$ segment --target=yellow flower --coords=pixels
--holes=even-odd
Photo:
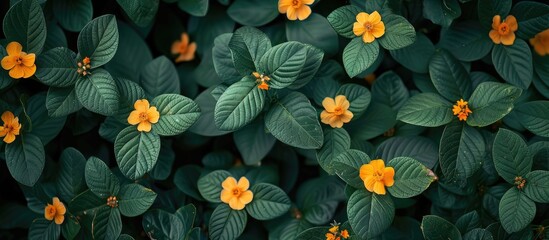
[[[341,128],[344,123],[348,123],[353,117],[353,113],[347,109],[350,107],[350,103],[344,95],[338,95],[335,99],[327,97],[323,100],[322,104],[325,109],[321,112],[320,116],[322,123],[329,124],[333,128]]]
[[[303,20],[307,19],[310,15],[312,11],[309,5],[310,5],[315,1],[313,0],[279,0],[278,4],[278,8],[279,12],[283,14],[286,13],[288,19],[291,20],[297,20],[295,19]]]
[[[253,194],[249,189],[248,191],[249,185],[249,180],[245,177],[241,177],[237,183],[236,179],[233,177],[229,177],[223,181],[222,184],[223,189],[220,196],[222,202],[229,204],[230,208],[236,210],[240,210],[244,209],[245,205],[251,202],[253,198]]]
[[[343,231],[339,232],[339,225],[337,224],[332,224],[332,226],[329,230],[329,232],[325,234],[326,240],[341,240],[341,237],[343,237],[343,239],[347,239],[349,236],[349,234],[347,230],[341,230]]]
[[[547,29],[535,35],[535,37],[530,39],[529,41],[532,46],[533,46],[536,53],[541,56],[545,56],[545,55],[549,54],[549,29]]]
[[[340,231],[342,232],[340,233],[343,238],[346,239],[350,236],[347,230],[342,230],[344,231]]]
[[[13,113],[9,111],[5,111],[1,116],[1,118],[3,122],[3,126],[0,126],[0,137],[4,137],[3,141],[8,144],[13,142],[14,141],[16,137],[15,136],[20,134],[20,130],[22,125],[19,122],[19,121],[18,117],[15,117]]]
[[[137,128],[139,132],[140,131],[148,132],[151,130],[152,124],[158,122],[160,116],[158,111],[156,107],[150,107],[148,100],[144,99],[135,101],[134,106],[135,110],[131,112],[127,119],[129,124],[134,125],[139,124]]]
[[[394,184],[394,177],[395,173],[394,168],[390,167],[385,167],[384,161],[380,159],[376,159],[371,161],[367,164],[362,165],[360,169],[360,178],[364,181],[364,185],[368,191],[373,192],[377,194],[384,195],[386,194],[385,186],[390,187]]]
[[[268,76],[261,74],[260,74],[257,72],[253,72],[252,75],[256,78],[256,82],[259,83],[258,88],[264,90],[268,90],[269,88],[269,84],[268,86],[267,81],[270,81],[270,79]]]
[[[195,56],[195,52],[197,48],[197,46],[195,42],[189,43],[189,37],[187,33],[183,33],[181,34],[181,38],[180,40],[176,40],[172,45],[171,49],[171,53],[178,56],[175,60],[176,63],[193,60]]]
[[[381,15],[376,11],[372,12],[374,13],[368,14],[364,12],[360,12],[356,17],[357,22],[354,23],[353,28],[353,33],[357,36],[362,36],[362,38],[365,43],[369,43],[374,42],[375,38],[379,38],[384,35],[385,31],[385,27],[383,22],[381,20]]]
[[[456,102],[456,105],[453,105],[453,115],[457,115],[459,120],[462,121],[466,121],[469,114],[473,112],[468,108],[468,102],[463,100],[464,99],[461,99]]]
[[[518,28],[518,24],[515,17],[511,15],[507,16],[505,20],[502,23],[500,15],[495,15],[493,18],[492,29],[489,33],[489,36],[495,44],[512,45],[515,39],[515,32]]]
[[[27,54],[26,52],[22,52],[22,45],[17,42],[10,42],[6,48],[8,55],[4,57],[1,62],[2,69],[9,70],[9,76],[15,79],[24,78],[28,78],[35,74],[36,69],[35,60],[35,53]]]
[[[50,220],[54,220],[56,224],[60,225],[61,224],[63,223],[64,219],[64,214],[66,213],[66,209],[64,205],[57,197],[53,197],[53,204],[48,204],[46,205],[44,213],[45,219]]]

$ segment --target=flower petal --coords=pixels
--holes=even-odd
[[[49,204],[48,203],[44,210],[44,215],[45,219],[50,220],[50,221],[54,219],[55,215],[55,209],[54,211],[55,207],[53,205]],[[54,213],[51,213],[52,212]]]
[[[235,178],[233,177],[227,177],[222,183],[223,190],[224,189],[231,190],[237,186],[237,182]]]
[[[330,122],[330,118],[334,115],[331,113],[329,113],[325,110],[323,110],[320,115],[321,122],[325,124],[329,124]]]
[[[240,198],[239,196],[239,201],[244,204],[246,204],[250,203],[253,199],[253,195],[252,191],[248,190],[246,191],[241,193]]]
[[[232,193],[232,191],[227,189],[223,189],[221,192],[220,197],[221,201],[225,203],[229,203],[230,201],[234,196]]]
[[[501,36],[501,43],[505,45],[513,45],[515,39],[515,35],[514,32],[510,32],[506,35]]]
[[[363,181],[369,176],[373,176],[374,170],[372,165],[368,164],[364,164],[360,167],[359,171],[359,175],[360,177]]]
[[[25,77],[25,72],[22,66],[16,64],[9,72],[9,76],[15,79],[18,79],[23,77],[24,75]]]
[[[357,36],[361,36],[366,30],[363,24],[358,22],[355,22],[353,25],[353,33]]]
[[[339,116],[341,120],[343,123],[347,123],[350,122],[353,117],[354,116],[352,112],[348,110],[346,110],[343,114]]]
[[[518,29],[518,25],[517,21],[515,17],[511,15],[508,15],[505,20],[505,24],[506,22],[512,32],[517,31]]]
[[[381,22],[381,14],[380,16],[379,12],[375,11],[371,13],[368,18],[367,21],[374,25],[380,22]]]
[[[371,192],[375,191],[374,190],[374,186],[376,182],[377,182],[373,176],[369,176],[364,180],[364,184],[367,190]]]
[[[313,4],[315,0],[302,0],[302,3],[305,4],[309,5]]]
[[[144,112],[148,110],[150,105],[147,99],[139,99],[141,100],[136,100],[135,104],[134,102],[134,107],[135,109],[141,111],[139,112]]]
[[[371,32],[374,36],[375,38],[379,38],[384,35],[385,31],[385,26],[383,22],[378,22],[380,23],[375,24]]]
[[[496,30],[501,23],[501,16],[499,15],[495,15],[492,20],[492,29]]]
[[[160,116],[158,111],[156,107],[152,107],[147,110],[148,121],[152,123],[157,123],[159,119]]]
[[[172,44],[171,49],[171,53],[175,55],[180,53],[179,52],[179,51],[181,43],[178,39],[176,42],[175,40]]]
[[[368,43],[374,42],[375,38],[370,32],[366,31],[366,33],[365,31],[362,37],[363,41],[363,42]]]
[[[381,195],[385,195],[386,193],[385,187],[383,183],[379,181],[376,181],[374,185],[374,193]]]
[[[371,160],[369,164],[373,166],[374,171],[381,170],[385,168],[385,166],[384,161],[380,159],[375,159],[377,160]]]
[[[59,214],[55,216],[55,223],[59,225],[63,223],[64,219],[64,215]]]
[[[502,43],[501,42],[501,38],[497,30],[492,30],[489,32],[489,36],[493,42],[493,43],[498,44]]]
[[[8,55],[13,56],[17,56],[17,58],[22,51],[22,45],[20,43],[16,42],[11,42],[6,46],[6,50],[8,54]]]
[[[292,0],[279,0],[278,5],[278,11],[283,14],[287,12],[288,8],[292,5]]]
[[[335,97],[335,105],[343,108],[346,109],[344,106],[345,101],[346,102],[348,103],[348,102],[345,96],[343,95],[339,95]],[[347,107],[348,109],[348,106]]]
[[[5,70],[9,70],[13,68],[17,63],[16,61],[17,57],[15,56],[6,56],[2,59],[1,64],[2,68]]]
[[[5,123],[12,122],[15,118],[14,114],[13,113],[9,111],[6,111],[2,113],[1,117],[0,117],[3,122]]]
[[[129,114],[129,115],[127,119],[128,123],[132,125],[136,125],[136,124],[140,123],[140,119],[139,116],[140,112],[136,110],[135,110],[133,111]]]
[[[182,47],[183,49],[187,48],[187,47],[189,43],[189,35],[186,33],[182,33],[181,36],[181,41]]]
[[[53,200],[53,205],[56,209],[57,214],[64,214],[66,213],[66,209],[64,205],[59,199],[60,198],[54,197]]]
[[[238,182],[237,185],[237,187],[241,190],[239,191],[244,191],[248,190],[249,186],[249,180],[245,177],[241,177]]]
[[[334,99],[329,97],[326,97],[322,102],[323,107],[324,107],[327,112],[334,112],[336,105]]]
[[[311,8],[307,5],[302,5],[302,7],[298,8],[296,12],[299,20],[304,20],[308,18],[312,12]]]
[[[389,187],[394,185],[394,179],[395,171],[393,167],[386,167],[384,170],[383,177],[384,185]]]
[[[360,12],[356,17],[356,21],[362,24],[364,24],[367,20],[369,18],[369,14],[368,14],[364,12]]]
[[[25,66],[21,66],[21,69],[22,67],[24,73],[23,78],[28,78],[32,76],[36,71],[36,65],[33,65],[29,67]]]
[[[232,198],[229,203],[229,205],[232,209],[237,210],[242,210],[245,206],[244,204],[240,202],[238,198]]]
[[[32,53],[30,54],[21,54],[22,62],[24,66],[30,67],[34,65],[36,56],[36,55]]]
[[[9,143],[8,144],[13,142],[16,138],[14,134],[10,132],[8,132],[4,138],[3,140],[5,143]]]
[[[152,127],[151,123],[147,121],[142,121],[144,122],[140,122],[137,128],[138,131],[150,132],[150,131]]]

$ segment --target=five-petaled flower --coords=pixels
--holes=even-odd
[[[132,125],[138,125],[137,130],[140,131],[148,132],[152,129],[152,124],[159,122],[160,115],[156,107],[150,107],[148,100],[144,99],[135,101],[134,106],[135,110],[132,111],[128,117],[128,123]]]
[[[35,54],[32,53],[28,54],[22,51],[22,45],[17,42],[11,42],[7,45],[6,50],[8,55],[4,57],[1,61],[1,65],[4,70],[9,70],[9,76],[15,79],[24,78],[28,78],[32,76],[36,71],[35,58]]]
[[[545,56],[545,55],[549,54],[549,29],[547,29],[535,35],[534,38],[529,39],[530,44],[533,46],[536,53],[541,56]]]
[[[251,202],[253,198],[253,194],[251,190],[248,190],[249,186],[249,180],[245,177],[241,177],[238,181],[238,183],[234,177],[227,177],[222,183],[223,190],[221,191],[220,198],[222,202],[229,204],[230,208],[236,210],[242,210],[247,204]]]
[[[505,20],[501,22],[501,15],[494,15],[492,22],[492,29],[489,33],[489,36],[495,44],[512,45],[515,39],[515,34],[514,32],[518,30],[518,25],[517,21],[515,17],[511,15],[507,16]]]
[[[326,109],[321,112],[320,116],[322,123],[329,124],[333,128],[341,128],[344,123],[348,123],[353,117],[353,113],[348,110],[350,106],[350,102],[346,98],[344,95],[339,95],[335,97],[335,101],[333,98],[327,97],[322,101],[322,105]]]
[[[173,43],[171,49],[171,53],[174,55],[178,55],[178,56],[175,60],[176,63],[193,60],[195,56],[195,52],[197,48],[197,46],[195,42],[189,43],[189,37],[187,33],[182,33],[181,35],[181,39],[174,42]]]
[[[456,105],[453,105],[453,115],[457,115],[459,120],[462,121],[466,121],[469,114],[473,112],[468,108],[468,102],[463,100],[464,99],[461,99],[456,102]]]
[[[256,78],[256,82],[259,84],[258,87],[258,88],[264,90],[268,90],[269,88],[269,84],[268,86],[267,81],[270,81],[270,78],[267,76],[263,74],[261,74],[257,72],[253,72],[252,75]]]
[[[383,22],[380,14],[376,11],[375,11],[370,14],[364,12],[360,12],[356,17],[356,21],[353,25],[353,33],[357,36],[362,36],[362,40],[366,43],[374,42],[375,38],[379,38],[384,35],[385,31],[385,26]]]
[[[385,162],[381,159],[377,159],[375,160],[371,160],[370,163],[361,166],[359,174],[364,183],[364,185],[368,191],[376,193],[376,194],[385,195],[386,191],[385,187],[391,187],[394,183],[394,179],[395,171],[393,167],[385,167]]]
[[[3,141],[8,144],[11,143],[15,140],[16,136],[20,134],[20,130],[22,125],[19,122],[19,121],[18,117],[15,117],[13,113],[9,111],[6,111],[2,113],[1,118],[3,122],[3,126],[0,126],[0,137],[4,137]]]
[[[286,14],[288,19],[291,20],[297,20],[295,19],[303,20],[307,19],[310,15],[312,11],[309,5],[310,5],[315,1],[313,0],[279,0],[278,5],[278,9],[280,13],[285,14]]]
[[[66,209],[64,204],[56,197],[53,197],[53,204],[48,203],[46,207],[45,208],[44,213],[45,219],[50,220],[54,220],[56,224],[60,225],[61,224],[63,223],[64,219],[64,214],[66,213]]]
[[[329,230],[329,232],[325,234],[326,240],[341,240],[342,238],[345,239],[349,238],[349,234],[347,230],[345,229],[341,231],[339,231],[339,224],[335,223],[337,224],[332,224],[332,226]]]

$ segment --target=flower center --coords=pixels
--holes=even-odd
[[[50,215],[55,215],[56,213],[56,208],[54,207],[50,207],[48,211]]]
[[[90,62],[91,64],[91,62],[89,57],[85,57],[82,61],[77,63],[78,68],[77,69],[78,74],[85,76],[91,74],[90,70],[91,68]]]
[[[235,197],[239,197],[241,194],[241,192],[239,188],[234,188],[232,191],[232,192]]]
[[[363,24],[365,25],[364,26],[367,32],[371,32],[373,28],[374,27],[372,23],[368,22],[367,22]]]
[[[302,3],[301,4],[301,0],[294,0],[292,1],[292,5],[294,8],[298,8],[301,7]]]
[[[521,177],[522,176],[519,176],[515,177],[514,181],[514,185],[517,186],[518,189],[521,190],[525,187],[526,181],[527,180]]]
[[[377,169],[374,173],[374,178],[375,176],[376,180],[380,181],[383,180],[384,173],[382,169],[378,170]]]
[[[112,208],[118,207],[118,201],[116,197],[117,196],[111,196],[109,197],[108,197],[107,201],[107,205]]]
[[[18,57],[17,57],[16,61],[17,65],[21,65],[23,60],[20,56]]]
[[[146,112],[143,112],[139,113],[139,119],[140,121],[144,121],[148,120],[148,116]]]
[[[500,35],[507,35],[509,32],[509,28],[507,24],[508,23],[501,23],[499,27],[498,31]]]
[[[334,108],[334,115],[338,116],[343,114],[344,112],[344,110],[339,106],[338,106]]]
[[[263,74],[261,74],[257,72],[253,72],[252,74],[256,79],[256,83],[260,84],[257,87],[263,90],[268,90],[269,88],[269,84],[268,86],[267,81],[270,81],[270,78],[267,76]]]

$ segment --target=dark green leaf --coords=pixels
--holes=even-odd
[[[68,202],[71,200],[85,188],[84,174],[85,172],[86,160],[82,154],[76,149],[71,147],[72,148],[67,148],[61,153],[60,160],[59,174],[57,180],[57,188],[60,197],[63,201]]]
[[[536,211],[536,207],[534,202],[530,199],[521,191],[514,187],[506,192],[501,199],[499,207],[499,216],[501,223],[503,227],[508,233],[512,233],[517,232],[523,229],[529,225],[534,218]]]
[[[209,236],[212,240],[227,239],[235,239],[242,234],[243,231],[247,222],[247,216],[246,211],[240,210],[241,211],[231,209],[228,204],[220,204],[214,210],[209,221]]]
[[[388,50],[394,50],[402,48],[413,44],[416,39],[416,33],[414,27],[403,17],[399,15],[395,14],[387,14],[381,18],[385,25],[385,32],[383,36],[378,39],[380,45],[384,48]]]
[[[209,1],[207,0],[178,0],[178,4],[177,4],[180,9],[190,14],[191,15],[200,17],[205,16],[208,10],[209,6]]]
[[[82,58],[89,57],[91,61],[91,69],[96,68],[105,64],[111,60],[115,54],[117,50],[119,38],[119,35],[117,27],[116,19],[114,15],[104,15],[94,19],[86,24],[78,36],[78,48],[79,54]],[[92,75],[96,72],[92,71]]]
[[[355,149],[351,149],[338,155],[334,160],[332,164],[334,170],[337,175],[348,184],[353,187],[359,189],[363,189],[365,188],[363,180],[360,177],[359,170],[361,166],[370,162],[370,157],[365,153]]]
[[[207,201],[217,203],[221,202],[220,196],[222,189],[222,182],[232,175],[224,170],[218,170],[210,173],[204,176],[200,177],[197,184],[199,192]]]
[[[511,9],[512,0],[478,0],[478,17],[481,25],[488,29],[490,29],[492,22],[493,16],[500,15],[504,19],[507,15]]]
[[[474,91],[468,103],[472,113],[470,113],[467,119],[467,124],[471,126],[483,127],[491,124],[499,120],[509,113],[512,109],[515,101],[522,93],[521,89],[515,87],[510,85],[494,82],[485,82],[480,84]]]
[[[429,73],[434,86],[441,95],[442,96],[451,102],[457,101],[461,99],[468,99],[472,93],[471,82],[469,75],[461,63],[449,53],[443,50],[438,50],[431,59],[429,66]]]
[[[423,5],[423,16],[430,20],[434,23],[443,27],[449,27],[454,19],[458,18],[461,14],[461,9],[459,3],[455,0],[444,0],[440,1],[426,0]]]
[[[438,216],[434,215],[428,215],[423,217],[421,225],[422,232],[425,239],[430,240],[445,240],[449,239],[456,240],[461,240],[461,234],[457,228],[452,224],[444,219]]]
[[[152,105],[157,107],[160,114],[160,118],[158,122],[153,125],[153,131],[162,136],[172,136],[180,134],[187,130],[198,118],[200,114],[200,110],[197,104],[189,98],[176,94],[162,94],[152,100]]]
[[[121,172],[127,177],[134,180],[140,178],[154,167],[158,159],[160,148],[160,138],[158,134],[153,131],[149,132],[143,132],[137,131],[135,126],[129,126],[121,131],[116,138],[114,145],[114,149],[117,162]]]
[[[144,216],[142,223],[143,229],[148,233],[150,237],[154,237],[154,239],[160,240],[179,239],[183,239],[186,233],[183,231],[184,225],[176,215],[172,214],[160,209],[156,209],[147,212]]]
[[[493,43],[486,32],[484,28],[475,21],[463,21],[465,22],[460,22],[453,25],[442,34],[439,46],[448,50],[458,59],[462,61],[473,61],[478,60],[486,56],[490,51],[492,49]]]
[[[155,97],[161,94],[173,93],[178,94],[180,93],[180,80],[174,65],[168,58],[164,56],[160,56],[147,64],[141,71],[140,80],[140,84],[143,88],[148,96],[151,98]]]
[[[347,5],[336,9],[328,15],[327,19],[337,33],[342,36],[348,38],[356,38],[356,36],[353,32],[353,23],[356,22],[356,17],[362,10],[358,7],[350,5]]]
[[[261,118],[253,122],[246,127],[241,129],[237,131],[233,134],[233,138],[237,148],[242,156],[243,160],[246,165],[255,165],[260,163],[263,159],[271,150],[276,142],[276,138],[274,138],[271,134],[267,132],[264,122],[265,121]]]
[[[429,127],[435,127],[447,124],[452,121],[453,117],[451,110],[453,105],[436,93],[421,93],[410,98],[398,112],[397,119],[410,124]]]
[[[67,87],[75,84],[79,76],[77,72],[76,54],[67,48],[59,47],[50,50],[39,56],[36,63],[37,67],[36,76],[40,81],[49,86],[58,87]]]
[[[433,44],[429,38],[424,34],[419,31],[416,35],[416,40],[410,45],[406,47],[390,51],[391,56],[400,64],[414,72],[421,73],[427,73],[428,69],[429,61],[431,57],[435,52],[435,48]]]
[[[298,77],[307,59],[307,50],[304,45],[298,42],[293,41],[291,42],[286,42],[275,46],[270,49],[262,56],[258,66],[257,67],[261,74],[264,74],[270,77],[269,86],[278,89],[284,88],[292,84]]]
[[[531,199],[536,202],[543,203],[549,203],[549,171],[536,170],[526,174],[525,178],[526,182],[524,190],[525,195]]]
[[[395,171],[394,180],[394,185],[387,188],[387,189],[392,196],[399,198],[408,198],[419,195],[428,188],[431,183],[435,180],[435,177],[431,170],[428,169],[415,159],[407,157],[396,157],[388,162],[387,166],[393,167]]]
[[[132,22],[141,27],[145,27],[150,25],[153,22],[158,9],[159,0],[117,0],[118,3],[126,13],[132,21]]]
[[[228,45],[231,51],[234,64],[234,66],[239,73],[244,76],[251,75],[257,68],[262,57],[271,47],[271,42],[265,34],[257,29],[252,27],[241,27],[234,32]]]
[[[258,88],[251,75],[246,77],[245,77],[240,81],[230,86],[220,97],[215,107],[215,115],[214,113],[215,124],[222,130],[236,130],[246,125],[256,118],[258,114],[262,111],[265,103],[266,93],[264,90]]]
[[[235,0],[227,10],[228,15],[235,21],[243,25],[256,27],[264,25],[275,19],[279,14],[277,7],[278,0]]]
[[[13,178],[20,183],[27,186],[33,186],[37,181],[41,175],[45,164],[45,153],[43,145],[39,137],[30,134],[16,136],[15,142],[6,145],[5,152],[6,163],[9,171]]]
[[[143,214],[153,203],[156,198],[157,194],[153,191],[138,184],[129,184],[122,186],[118,195],[118,202],[120,211],[122,215],[129,217],[134,217]]]
[[[343,52],[343,64],[347,73],[350,77],[354,77],[358,75],[373,65],[376,60],[379,56],[379,45],[377,41],[368,44],[363,42],[362,38],[356,37],[346,46]]]
[[[53,15],[57,20],[62,27],[70,31],[75,32],[79,31],[92,19],[93,11],[92,0],[53,0]]]
[[[332,166],[334,159],[338,157],[342,153],[350,149],[351,141],[350,137],[346,130],[341,128],[327,128],[323,130],[324,134],[324,142],[321,148],[316,151],[316,155],[318,163],[327,173],[331,175],[336,174]]]
[[[60,225],[58,225],[53,221],[49,221],[43,218],[39,218],[34,220],[29,229],[28,236],[29,240],[54,240],[59,239],[60,233],[61,233],[61,229]]]
[[[358,190],[353,193],[349,199],[347,207],[347,213],[353,230],[361,239],[373,238],[381,234],[390,226],[395,214],[395,208],[392,200],[389,195],[380,195],[369,192],[364,189],[362,190]]]
[[[522,89],[527,89],[530,85],[532,81],[533,69],[531,52],[527,44],[524,40],[516,38],[513,45],[507,46],[500,44],[495,45],[492,51],[492,60],[499,75],[506,81]]]
[[[533,159],[523,139],[515,133],[506,129],[500,129],[497,134],[494,140],[492,151],[495,167],[499,175],[506,181],[511,184],[514,184],[515,177],[524,177],[531,170]]]
[[[8,41],[15,41],[19,43],[23,46],[23,51],[29,53],[33,53],[37,55],[41,52],[46,40],[46,25],[43,13],[39,3],[35,0],[21,0],[12,6],[7,12],[3,20],[3,32]]]
[[[520,114],[519,120],[522,125],[527,129],[537,135],[545,137],[549,137],[549,115],[547,114],[549,111],[549,101],[534,101],[519,105],[516,110],[518,114]]]
[[[113,174],[106,164],[101,160],[95,157],[90,157],[86,163],[85,170],[85,177],[86,183],[89,188],[94,194],[103,199],[105,199],[110,196],[117,196],[120,189],[120,184],[117,177]]]
[[[339,46],[338,35],[331,27],[329,22],[321,14],[313,13],[308,18],[303,21],[286,21],[286,36],[289,41],[298,41],[302,43],[309,44],[321,49],[328,55],[334,55],[337,53]]]
[[[397,111],[403,106],[410,95],[406,87],[401,79],[397,74],[392,71],[388,71],[379,76],[374,83],[372,87],[372,98],[377,102],[390,106],[393,110]]]
[[[418,136],[409,136],[401,137],[397,136],[388,139],[383,142],[377,147],[377,151],[375,157],[388,160],[392,159],[396,157],[409,157],[417,160],[428,168],[433,169],[435,165],[438,161],[438,149],[436,144],[430,139],[424,137]]]
[[[81,77],[77,80],[75,88],[77,97],[80,103],[87,109],[93,112],[108,116],[115,114],[118,110],[119,94],[114,80],[110,74],[106,70],[100,69],[95,69],[90,77]]]
[[[275,218],[284,214],[290,209],[291,205],[291,201],[283,190],[273,185],[265,183],[261,183],[255,184],[250,189],[253,194],[253,199],[245,208],[248,213],[254,218],[260,220],[269,220]]]
[[[59,117],[68,115],[77,111],[81,109],[82,105],[79,101],[77,97],[75,88],[71,87],[64,88],[60,88],[50,87],[48,90],[46,100],[46,107],[48,110],[48,115],[52,117]]]

